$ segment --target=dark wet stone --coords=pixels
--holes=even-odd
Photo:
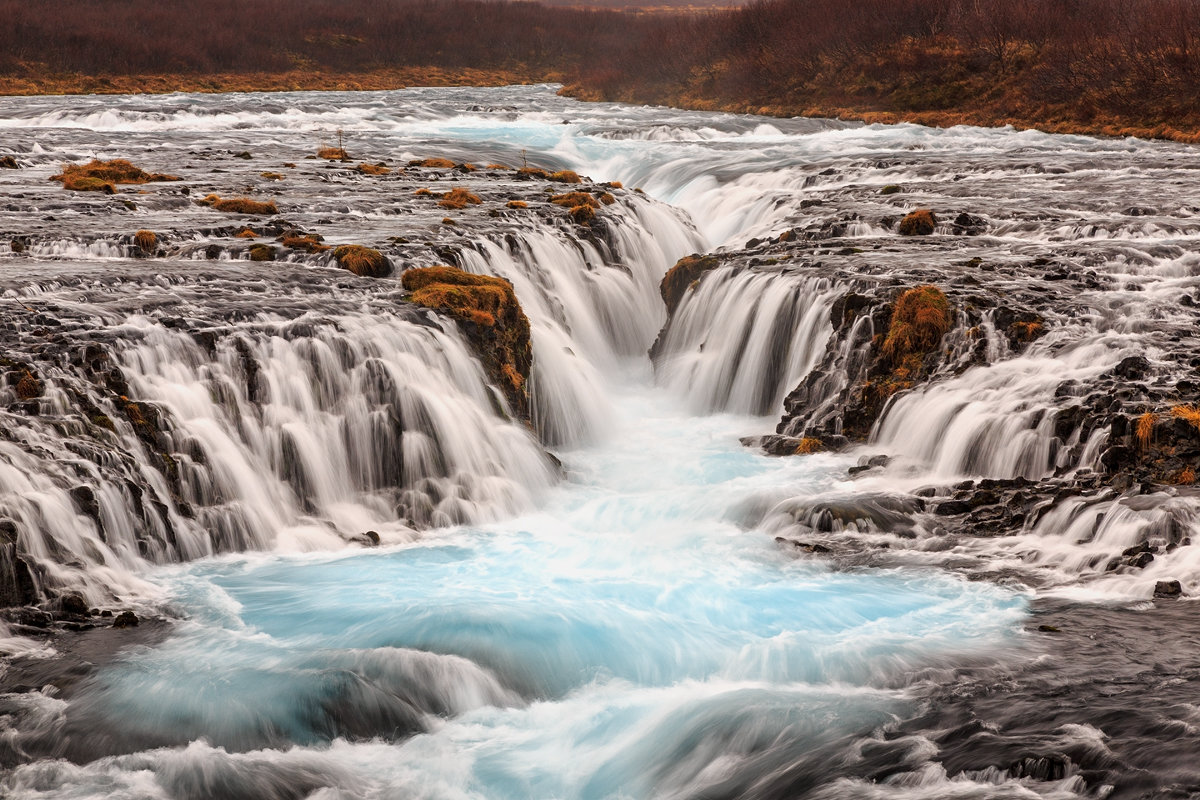
[[[115,617],[112,624],[112,628],[123,629],[139,626],[139,619],[133,611],[122,611],[122,612]]]
[[[1154,593],[1154,597],[1169,598],[1179,598],[1183,593],[1181,582],[1177,580],[1169,580],[1167,581],[1158,581],[1155,586]]]
[[[1117,376],[1128,379],[1139,379],[1145,377],[1150,370],[1151,366],[1149,360],[1142,356],[1130,356],[1123,359],[1111,372]]]

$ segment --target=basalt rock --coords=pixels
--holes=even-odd
[[[669,313],[674,313],[685,293],[706,273],[720,266],[721,260],[718,256],[693,254],[680,259],[665,275],[660,284],[660,292]]]

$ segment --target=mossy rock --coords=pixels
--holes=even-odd
[[[899,233],[903,236],[920,236],[929,235],[934,232],[937,222],[936,216],[929,209],[917,209],[905,216],[900,222]]]
[[[251,261],[259,262],[274,261],[276,257],[276,249],[274,246],[265,244],[253,244],[249,249],[249,256]]]
[[[529,321],[521,308],[510,283],[502,278],[468,273],[448,265],[406,270],[401,277],[404,288],[412,293],[408,299],[413,303],[445,313],[454,318],[483,365],[490,381],[502,390],[513,410],[523,418],[528,419],[529,409],[527,385],[532,365],[532,353]]]
[[[342,245],[333,250],[333,256],[339,267],[361,277],[370,277],[375,278],[386,277],[392,274],[393,268],[389,259],[377,250],[358,245]]]
[[[660,292],[669,313],[673,314],[687,291],[696,284],[703,275],[720,265],[720,261],[716,256],[692,254],[681,259],[666,273],[660,284]]]

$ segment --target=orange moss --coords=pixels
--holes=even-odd
[[[506,207],[512,209],[523,209],[528,208],[528,203],[524,201],[518,200],[511,200],[507,202]]]
[[[1044,327],[1043,323],[1039,321],[1032,321],[1028,322],[1016,322],[1009,326],[1015,338],[1021,342],[1028,342],[1032,341],[1042,334]]]
[[[572,207],[569,211],[570,216],[575,223],[581,225],[589,225],[594,219],[596,215],[594,206],[584,204]]]
[[[448,266],[409,269],[401,277],[404,288],[412,293],[409,298],[414,303],[446,313],[459,321],[464,333],[481,360],[490,379],[503,390],[513,408],[524,417],[528,412],[527,382],[532,362],[529,323],[516,298],[511,283],[501,278],[470,273]]]
[[[610,181],[605,185],[611,188],[618,189],[623,189],[623,183],[619,181]]]
[[[235,236],[235,238],[249,239],[250,238],[256,238],[260,235],[256,231],[251,228],[247,227],[239,231]]]
[[[358,276],[375,278],[384,277],[391,274],[392,268],[390,261],[377,250],[358,245],[343,245],[338,247],[333,251],[333,255],[339,267],[347,270]]]
[[[391,173],[391,169],[381,164],[361,163],[354,168],[359,173],[367,175],[386,175]]]
[[[141,184],[153,182],[182,180],[178,176],[146,172],[125,159],[115,159],[107,162],[94,159],[86,164],[65,164],[62,173],[49,178],[63,184],[64,189],[79,191],[101,191],[111,194],[116,192],[114,184]]]
[[[414,196],[433,196],[434,194],[430,189],[426,188],[420,188],[414,191]]]
[[[16,394],[18,398],[23,401],[29,401],[41,396],[43,389],[42,382],[35,377],[31,370],[26,369],[16,385]]]
[[[447,225],[457,225],[457,222],[453,219],[445,216],[442,220],[442,224]]]
[[[413,166],[429,168],[442,168],[446,169],[455,167],[455,163],[449,159],[441,158],[428,158],[430,159],[419,160],[414,162],[410,162]]]
[[[578,206],[584,205],[595,209],[599,209],[599,203],[592,195],[586,192],[577,191],[551,196],[549,202],[559,205],[572,208]]]
[[[527,176],[537,178],[550,178],[549,173],[542,169],[534,167],[525,166],[517,170],[517,174],[521,176]]]
[[[927,235],[934,233],[937,221],[935,216],[929,209],[917,209],[905,216],[900,222],[899,231],[900,235],[904,236]]]
[[[898,366],[910,356],[922,356],[936,348],[953,323],[953,316],[947,296],[937,286],[923,285],[908,290],[901,294],[894,305],[888,333],[882,345],[882,353],[894,366]]]
[[[511,168],[506,165],[498,163],[493,163],[486,165],[486,169],[501,170],[510,170]]]
[[[261,216],[278,214],[278,209],[274,201],[260,202],[246,197],[220,198],[215,195],[210,195],[199,203],[209,205],[216,210],[228,213],[235,213]]]
[[[694,286],[705,273],[719,266],[721,261],[712,255],[703,256],[691,255],[680,259],[676,263],[664,276],[660,284],[660,293],[669,313],[673,314],[686,293]]]
[[[608,192],[604,192],[600,194],[598,198],[601,204],[606,205],[611,205],[617,202],[615,196]]]
[[[294,250],[298,250],[309,253],[318,253],[328,251],[330,247],[322,243],[322,239],[319,235],[313,234],[294,234],[283,235],[280,239],[282,245]]]
[[[158,240],[156,234],[152,231],[143,229],[135,232],[134,237],[134,242],[139,249],[147,254],[153,253],[156,249]]]
[[[340,161],[350,161],[349,155],[345,149],[341,147],[321,147],[317,152],[318,158]]]
[[[477,205],[482,202],[479,196],[462,187],[457,187],[441,196],[438,205],[444,208],[457,210],[465,208],[469,204]]]
[[[562,170],[547,175],[548,179],[557,182],[573,184],[582,183],[582,180],[576,172],[569,170]]]
[[[1145,451],[1149,449],[1155,426],[1158,420],[1158,415],[1152,412],[1147,412],[1138,417],[1135,429],[1135,437],[1138,445],[1141,450]]]
[[[794,454],[810,454],[820,452],[824,450],[823,442],[819,439],[810,437],[805,437],[799,441],[794,451]]]

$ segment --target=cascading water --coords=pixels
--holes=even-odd
[[[1198,746],[1184,691],[1197,677],[1184,658],[1127,647],[1122,656],[1088,649],[1087,642],[1129,639],[1146,624],[1186,629],[1186,618],[1141,617],[1146,605],[1061,606],[1064,597],[1146,598],[1159,580],[1198,590],[1194,502],[1188,487],[1101,488],[1098,474],[1129,430],[1092,418],[1127,399],[1118,377],[1185,401],[1189,380],[1171,370],[1194,339],[1187,326],[1200,198],[1166,202],[1152,182],[1175,173],[1182,147],[995,130],[873,126],[573,103],[539,87],[288,95],[6,100],[0,126],[22,170],[0,174],[0,261],[23,268],[5,278],[3,436],[0,440],[0,577],[30,560],[35,591],[78,591],[88,606],[141,613],[142,631],[94,629],[37,643],[38,611],[10,615],[0,709],[0,785],[12,797],[328,798],[1115,797],[1200,780],[1186,752]],[[528,427],[490,381],[470,329],[408,301],[395,278],[361,279],[335,269],[330,255],[275,244],[292,231],[381,248],[398,270],[441,263],[510,280],[531,326],[534,357]],[[945,286],[957,316],[919,381],[871,371],[888,323],[884,301],[918,282]],[[108,197],[71,195],[45,180],[64,160],[125,157],[183,175],[190,195],[171,185]],[[861,431],[867,450],[774,459],[737,441],[777,426],[785,446]],[[430,156],[574,170],[628,187],[551,184],[506,170],[401,166]],[[668,317],[658,284],[677,258],[716,246],[720,264],[689,285]],[[191,201],[210,192],[275,198],[281,213],[270,221],[220,215]],[[304,158],[336,127],[356,156],[396,169],[382,178]],[[889,386],[877,420],[838,421],[862,376]],[[986,538],[959,534],[952,519],[982,526],[979,498],[1008,491],[1007,527]],[[584,227],[546,199],[573,189],[614,196]],[[902,242],[892,231],[905,210],[933,206],[941,218],[933,238]],[[1161,679],[1152,701],[1125,686],[1151,658]],[[436,197],[462,184],[482,198],[460,215]],[[165,244],[148,254],[131,237],[136,228],[156,229]],[[1088,692],[1115,699],[1092,710]]]

